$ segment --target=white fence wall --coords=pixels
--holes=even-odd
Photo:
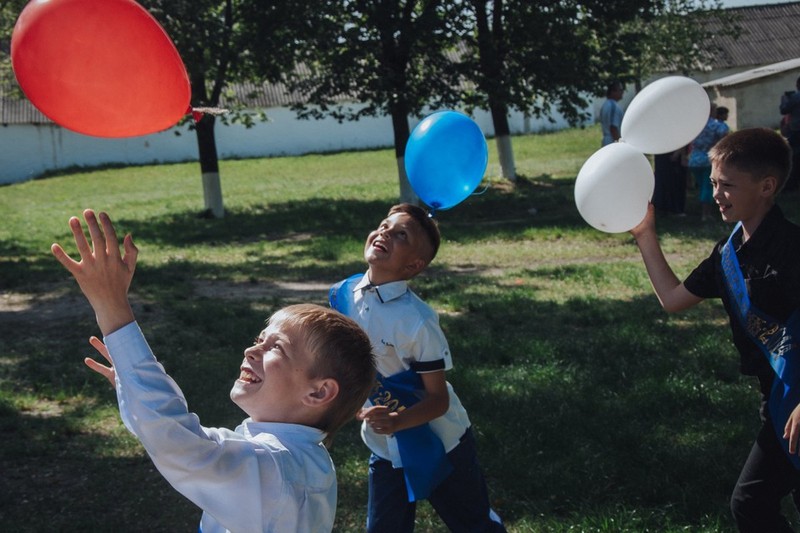
[[[144,164],[198,160],[195,133],[184,126],[151,135],[121,139],[96,138],[74,133],[54,125],[0,125],[0,184],[8,184],[36,178],[46,172],[77,166],[90,167],[108,164]],[[294,112],[280,107],[267,110],[268,122],[259,122],[250,130],[240,125],[224,126],[218,122],[215,131],[219,159],[262,157],[385,147],[393,146],[393,130],[389,117],[363,119],[359,121],[339,123],[332,119],[318,120],[298,120]],[[535,119],[513,112],[509,117],[512,134],[557,130],[566,127],[567,123],[560,115],[554,114],[554,122],[544,119]],[[478,111],[473,118],[487,136],[494,134],[490,113]],[[181,135],[175,135],[175,130],[180,131]],[[411,121],[412,129],[417,121]]]

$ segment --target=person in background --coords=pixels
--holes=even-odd
[[[786,92],[782,95],[779,110],[781,114],[788,118],[784,133],[792,150],[792,169],[785,187],[784,191],[794,191],[800,188],[800,76],[796,81],[796,90]]]
[[[601,107],[599,116],[601,125],[602,135],[601,146],[605,146],[619,140],[621,136],[621,124],[623,116],[623,111],[617,102],[622,98],[624,91],[622,83],[618,81],[614,81],[608,85],[606,94],[607,99]]]
[[[701,206],[701,221],[711,220],[713,216],[714,204],[712,185],[710,181],[711,165],[708,154],[710,149],[721,139],[729,133],[729,127],[723,122],[719,121],[716,117],[716,105],[712,103],[706,125],[699,135],[692,142],[688,165],[699,191],[699,199]]]
[[[687,178],[687,173],[686,161],[688,157],[688,147],[683,147],[673,152],[654,155],[654,175],[655,183],[653,196],[651,202],[658,211],[678,216],[685,216],[685,209]]]
[[[729,108],[722,106],[718,106],[716,111],[716,115],[715,117],[719,122],[726,123],[728,119],[729,115]]]

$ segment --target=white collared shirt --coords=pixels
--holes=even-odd
[[[434,310],[409,289],[407,282],[403,280],[388,283],[372,287],[366,274],[353,290],[340,296],[350,299],[347,308],[351,317],[365,330],[372,342],[378,372],[384,376],[390,376],[413,368],[417,372],[448,370],[453,368],[451,355],[447,341],[439,325],[438,316]],[[451,386],[448,382],[449,408],[445,414],[429,422],[432,429],[442,441],[447,453],[456,447],[470,423],[467,413]],[[362,438],[373,453],[392,462],[395,467],[402,467],[394,436],[378,435],[364,423],[361,429]]]
[[[156,360],[137,324],[133,322],[104,338],[116,368],[116,384],[120,413],[127,428],[139,438],[158,469],[171,485],[203,510],[200,527],[203,533],[240,532],[332,531],[337,499],[335,470],[330,456],[322,443],[326,433],[308,426],[279,423],[257,423],[248,418],[234,431],[223,428],[208,428],[200,425],[197,415],[189,412],[182,392]]]

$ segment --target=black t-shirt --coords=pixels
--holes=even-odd
[[[785,218],[780,208],[776,205],[770,210],[749,240],[742,245],[742,229],[738,231],[732,240],[752,305],[767,315],[785,324],[791,314],[800,307],[800,228]],[[704,298],[721,298],[728,314],[733,336],[733,342],[740,354],[740,366],[742,374],[759,376],[763,390],[772,380],[773,372],[765,356],[749,338],[740,323],[728,294],[721,264],[721,251],[728,238],[724,238],[716,244],[710,256],[701,263],[684,281],[684,286],[694,295]]]

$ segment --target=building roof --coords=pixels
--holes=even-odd
[[[781,4],[771,4],[727,9],[726,12],[733,15],[740,32],[737,37],[721,35],[713,38],[713,46],[709,47],[710,65],[711,69],[744,68],[770,64],[800,57],[800,40],[797,35],[797,30],[800,26],[800,1]],[[717,21],[709,21],[709,27],[712,31],[723,23]]]
[[[35,108],[27,98],[20,98],[17,94],[19,90],[15,79],[6,80],[0,75],[0,126],[4,126],[10,124],[47,124],[52,122]]]
[[[800,58],[796,58],[764,66],[709,81],[701,85],[704,87],[727,87],[732,86],[792,70],[800,69]]]

